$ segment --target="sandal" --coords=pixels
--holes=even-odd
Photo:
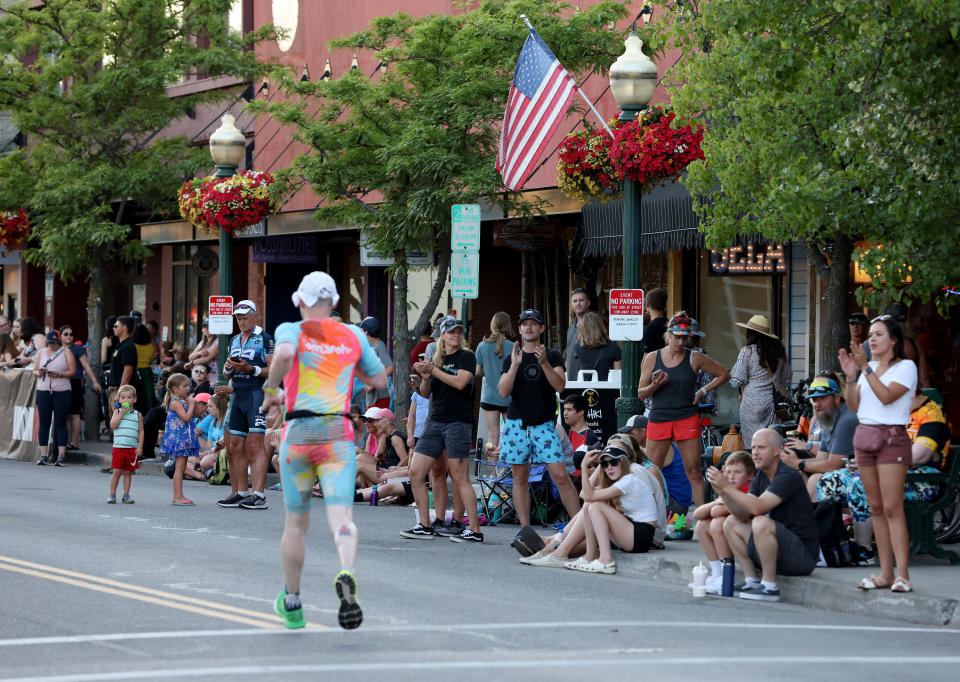
[[[913,591],[912,585],[907,579],[898,576],[890,588],[890,592],[903,593],[908,593]]]
[[[171,504],[174,506],[195,506],[195,503],[191,500],[185,499],[180,501],[173,500]]]
[[[858,589],[865,590],[884,589],[890,587],[889,583],[885,582],[882,578],[872,574],[869,578],[864,578],[858,586]]]

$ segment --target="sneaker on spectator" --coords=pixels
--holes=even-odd
[[[400,535],[405,538],[412,539],[433,539],[437,534],[433,527],[426,527],[419,523],[414,528],[400,532]]]
[[[107,503],[110,504],[116,504],[117,498],[116,500],[116,495],[108,495],[107,499]]]
[[[457,535],[449,536],[449,539],[454,542],[467,542],[482,543],[484,538],[483,534],[480,532],[475,532],[469,528],[465,528]]]
[[[735,584],[733,589],[734,593],[738,593],[750,586],[760,585],[761,584],[758,579],[756,582],[750,582],[746,581],[739,583]]]
[[[780,592],[779,587],[773,589],[766,587],[761,583],[744,586],[740,591],[739,597],[744,599],[770,601],[776,602],[780,600]]]
[[[465,527],[463,523],[454,519],[449,525],[440,524],[439,526],[434,525],[434,530],[438,535],[450,537],[453,536],[458,536],[464,531]]]
[[[134,504],[134,500],[131,498],[129,494],[124,494],[126,495],[123,495],[121,500],[122,504]]]
[[[530,565],[534,561],[543,557],[539,551],[529,556],[523,557],[523,556],[519,558],[519,563],[524,564]]]
[[[252,510],[265,510],[269,508],[264,495],[262,496],[256,493],[252,493],[244,498],[239,504],[240,508]]]
[[[241,502],[248,496],[244,496],[239,493],[235,493],[226,498],[216,502],[217,505],[224,508],[239,508]]]
[[[705,583],[707,593],[717,595],[721,594],[722,584],[722,576],[708,576]]]

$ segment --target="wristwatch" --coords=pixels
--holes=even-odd
[[[806,462],[802,460],[800,462],[799,460],[797,467],[800,472],[805,472],[805,468]]]

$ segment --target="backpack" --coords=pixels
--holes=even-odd
[[[815,505],[814,514],[818,531],[820,548],[828,567],[840,567],[856,565],[855,560],[851,552],[849,536],[843,522],[841,502],[831,499],[826,499],[819,502]]]
[[[207,475],[207,480],[210,485],[224,485],[229,484],[229,468],[226,448],[219,450],[217,455],[217,459],[213,467]]]

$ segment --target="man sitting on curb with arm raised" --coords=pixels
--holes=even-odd
[[[809,575],[815,567],[819,554],[819,537],[811,503],[801,474],[781,461],[779,456],[783,443],[781,436],[773,429],[761,429],[754,434],[752,454],[757,470],[748,494],[738,490],[715,466],[707,470],[707,479],[717,493],[723,496],[724,502],[731,514],[724,522],[724,532],[731,550],[743,569],[746,579],[739,589],[741,598],[771,601],[780,601],[780,591],[775,575]],[[760,565],[761,578],[756,577]]]

